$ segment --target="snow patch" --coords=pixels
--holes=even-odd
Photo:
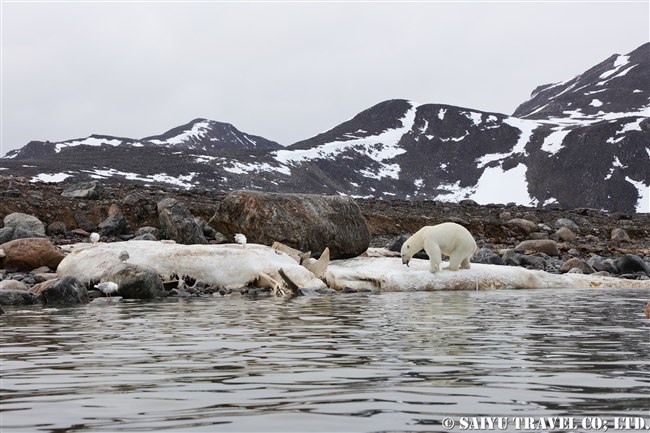
[[[437,200],[444,201],[457,202],[461,200],[466,198],[474,192],[474,189],[471,187],[466,187],[464,188],[460,187],[460,180],[452,184],[440,184],[437,188],[444,191],[443,193],[439,194],[434,198]]]
[[[476,186],[475,192],[468,197],[480,204],[513,202],[523,205],[530,205],[533,201],[528,192],[528,184],[526,178],[527,167],[521,163],[509,170],[505,171],[500,167],[489,167],[485,169]]]
[[[513,117],[508,117],[502,122],[520,130],[520,135],[518,140],[510,152],[506,153],[502,153],[488,154],[476,159],[477,167],[481,168],[493,161],[502,160],[516,154],[522,154],[525,156],[529,156],[525,150],[525,146],[529,142],[534,130],[541,125],[540,123],[533,121],[515,118]]]
[[[600,100],[596,99],[593,99],[589,105],[596,107],[599,107],[603,105],[603,104]]]
[[[550,153],[552,155],[556,154],[563,146],[562,145],[564,138],[570,133],[571,129],[568,128],[564,129],[562,127],[554,128],[554,131],[545,138],[540,150]]]
[[[481,125],[482,121],[482,117],[481,113],[473,112],[461,112],[461,114],[465,115],[468,119],[472,120],[475,126]]]
[[[223,167],[224,170],[235,174],[246,174],[250,172],[271,171],[276,171],[286,175],[290,175],[291,173],[290,169],[285,166],[276,167],[271,165],[267,163],[257,164],[247,164],[234,161],[230,162],[231,167]]]
[[[444,120],[445,114],[447,110],[448,109],[445,109],[441,108],[438,113],[438,117],[440,120]]]
[[[424,182],[425,181],[421,178],[414,180],[414,184],[417,189],[419,189],[423,186]]]
[[[616,60],[615,60],[613,65],[613,69],[610,70],[603,73],[598,78],[605,79],[614,74],[623,66],[629,63],[629,56],[621,55],[619,55]]]
[[[460,137],[439,138],[440,141],[446,142],[450,141],[459,142],[463,140],[465,138],[470,135],[468,131],[466,130],[464,135]]]
[[[542,206],[546,206],[552,204],[558,204],[559,202],[554,198],[549,198],[543,202]]]
[[[395,179],[399,179],[399,173],[401,169],[398,164],[383,164],[379,169],[374,172],[367,169],[361,170],[358,172],[365,177],[373,178],[379,180],[384,177],[389,177]]]
[[[627,176],[626,176],[625,180],[635,186],[638,192],[638,197],[637,202],[635,208],[637,213],[646,213],[650,212],[650,186],[646,185],[641,181],[636,181]]]
[[[30,179],[30,182],[36,182],[57,183],[61,182],[66,179],[72,175],[64,173],[60,173],[50,174],[42,173]]]
[[[194,184],[189,183],[197,173],[190,173],[187,175],[177,177],[169,176],[165,173],[145,176],[135,173],[123,172],[113,169],[104,170],[98,169],[93,170],[81,170],[90,174],[90,178],[99,179],[105,179],[114,176],[122,176],[129,180],[133,180],[147,182],[159,182],[166,183],[184,188],[191,188]]]
[[[63,148],[70,147],[76,147],[81,145],[94,146],[100,146],[104,144],[108,145],[117,146],[123,143],[122,141],[117,139],[102,139],[94,137],[89,137],[84,139],[58,143],[55,146],[55,150],[58,154]]]
[[[210,126],[210,121],[204,121],[193,124],[191,129],[180,134],[174,137],[172,137],[159,144],[167,143],[165,144],[175,145],[182,144],[192,138],[200,139],[205,135]]]
[[[639,118],[631,122],[624,124],[622,129],[621,130],[616,133],[618,134],[622,134],[629,131],[642,131],[641,127],[640,125],[642,121],[647,120],[644,118]]]

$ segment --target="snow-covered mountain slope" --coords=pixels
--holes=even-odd
[[[217,151],[225,149],[270,149],[281,148],[281,145],[271,140],[241,132],[231,124],[204,119],[196,119],[187,124],[172,129],[161,135],[144,138],[140,141],[151,143],[155,145],[172,147],[192,150],[211,151]]]
[[[282,148],[280,144],[267,139],[242,132],[230,124],[204,119],[196,119],[186,124],[172,129],[160,135],[136,139],[98,135],[93,135],[83,138],[53,143],[47,142],[32,141],[23,148],[8,152],[4,158],[21,160],[28,159],[59,153],[62,149],[84,146],[159,147],[167,147],[182,150],[192,150],[204,152],[216,152],[226,149],[271,149]]]
[[[626,55],[615,55],[586,72],[566,82],[539,87],[511,116],[442,104],[420,104],[405,100],[383,101],[326,132],[284,148],[276,143],[239,132],[231,125],[199,119],[158,136],[137,140],[98,136],[58,143],[31,143],[0,161],[0,174],[24,175],[34,180],[55,181],[78,181],[86,179],[101,179],[119,182],[165,183],[185,188],[197,187],[220,190],[251,189],[408,199],[428,199],[446,201],[472,199],[480,203],[515,203],[534,206],[583,207],[632,212],[650,212],[650,128],[648,96],[650,92],[650,43]]]
[[[626,55],[616,54],[585,72],[564,82],[540,86],[534,90],[529,100],[521,104],[513,113],[514,117],[545,120],[560,123],[564,121],[590,123],[622,117],[639,115],[649,117],[648,108],[650,104],[650,85],[648,73],[650,66],[650,43],[647,43]]]

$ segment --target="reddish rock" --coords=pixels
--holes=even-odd
[[[515,250],[524,250],[527,254],[540,252],[546,254],[550,256],[558,256],[560,253],[558,248],[558,244],[552,240],[527,240],[522,242],[515,246]]]
[[[538,227],[536,223],[533,222],[526,219],[519,218],[515,218],[508,221],[508,227],[515,227],[519,229],[526,235],[530,234],[530,233],[538,231]]]
[[[65,256],[62,251],[57,248],[46,238],[28,238],[26,239],[17,239],[0,245],[0,249],[4,251],[5,257],[0,257],[0,268],[16,268],[22,271],[30,271],[42,266],[46,266],[51,269],[55,269]]]
[[[650,300],[649,300],[646,306],[645,310],[645,314],[646,318],[650,319]]]
[[[556,234],[557,234],[560,240],[567,242],[571,242],[575,241],[577,237],[569,228],[565,227],[561,227],[561,228],[557,230]]]

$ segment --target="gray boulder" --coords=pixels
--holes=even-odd
[[[542,270],[546,268],[546,262],[543,258],[533,255],[521,255],[519,259],[521,266],[528,266],[532,267],[536,269],[540,269]]]
[[[568,273],[573,269],[577,269],[583,274],[592,274],[596,272],[588,263],[583,260],[576,258],[571,258],[565,262],[562,266],[559,271],[562,273]]]
[[[43,298],[43,302],[49,304],[71,304],[88,303],[90,300],[86,286],[80,280],[73,276],[69,275],[61,278],[52,279],[39,284],[35,285],[30,291],[39,295]]]
[[[322,294],[321,293],[313,289],[303,288],[298,288],[294,294],[294,296],[298,297],[299,296],[319,296]]]
[[[132,239],[130,240],[139,241],[137,240],[153,241],[157,241],[156,237],[149,233],[147,233],[140,235],[136,236]]]
[[[10,241],[14,239],[13,237],[15,229],[11,227],[5,227],[1,229],[0,230],[0,245]]]
[[[650,269],[647,263],[639,257],[635,255],[631,254],[625,254],[619,258],[616,262],[616,266],[622,274],[640,272],[644,272],[650,276]]]
[[[606,272],[610,274],[618,274],[619,270],[618,269],[613,261],[608,259],[606,260],[599,256],[592,256],[587,262],[593,269],[599,272]]]
[[[159,229],[155,227],[148,226],[144,226],[135,231],[134,235],[137,237],[137,236],[141,236],[147,234],[153,235],[154,239],[155,239],[159,238],[160,234],[160,229]]]
[[[64,222],[60,221],[55,221],[53,222],[47,226],[47,233],[50,235],[64,235],[67,228]]]
[[[0,290],[0,305],[10,306],[15,305],[24,305],[37,304],[41,302],[40,297],[36,294],[26,290]]]
[[[502,265],[506,265],[505,261],[498,255],[487,248],[483,248],[474,253],[469,262],[476,263],[487,264]]]
[[[631,242],[631,240],[628,234],[624,229],[620,228],[614,228],[611,233],[611,240],[617,241],[620,242]]]
[[[508,265],[515,266],[519,266],[521,265],[520,258],[524,255],[519,253],[518,254],[515,250],[509,249],[507,250],[506,250],[502,257],[502,260]]]
[[[179,202],[175,199],[171,198],[166,198],[157,203],[160,225],[167,238],[176,241],[177,243],[189,245],[192,244],[206,244],[208,243],[203,233],[203,228],[194,216]]]
[[[97,228],[96,224],[91,221],[84,216],[80,214],[75,214],[75,216],[74,217],[77,223],[79,228],[88,232],[94,232]]]
[[[370,242],[370,229],[357,204],[350,196],[325,196],[321,195],[268,193],[253,191],[233,191],[220,203],[212,219],[213,226],[232,241],[236,233],[244,233],[250,243],[270,245],[277,241],[301,251],[322,252],[328,246],[332,260],[355,257],[366,251]]]
[[[38,238],[48,238],[48,236],[40,233],[20,228],[15,228],[13,232],[12,239],[13,240],[19,239]]]
[[[20,229],[28,231],[37,233],[41,235],[45,235],[45,224],[43,223],[37,218],[33,216],[22,213],[14,213],[7,215],[4,219],[4,224],[5,228],[10,227],[16,229]]]
[[[100,223],[98,227],[100,232],[104,236],[118,236],[123,233],[127,226],[127,222],[125,217],[123,213],[116,207],[111,206],[111,210],[109,212],[109,216],[105,220]]]
[[[104,188],[99,182],[95,180],[95,181],[80,183],[72,186],[63,191],[61,194],[63,197],[72,198],[82,198],[92,200],[97,200],[102,198],[104,194]]]
[[[4,290],[15,291],[26,291],[30,289],[27,285],[20,281],[11,279],[6,279],[8,280],[4,280],[0,281],[0,291]]]
[[[101,277],[101,282],[111,281],[118,285],[118,291],[119,295],[126,299],[150,299],[164,296],[164,289],[162,280],[156,271],[148,267],[140,265],[135,265],[127,263],[116,263],[105,270]]]
[[[565,218],[559,218],[555,223],[555,228],[558,229],[562,227],[565,227],[573,231],[578,230],[579,227],[577,225],[573,220]]]

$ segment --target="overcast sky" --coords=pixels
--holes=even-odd
[[[200,117],[230,123],[242,131],[288,145],[330,129],[376,103],[393,98],[409,99],[421,103],[440,103],[509,114],[539,85],[567,80],[615,54],[626,54],[650,40],[649,2],[389,2],[267,2],[45,2],[1,2],[2,122],[0,156],[33,140],[59,141],[97,134],[134,138],[156,135]]]

